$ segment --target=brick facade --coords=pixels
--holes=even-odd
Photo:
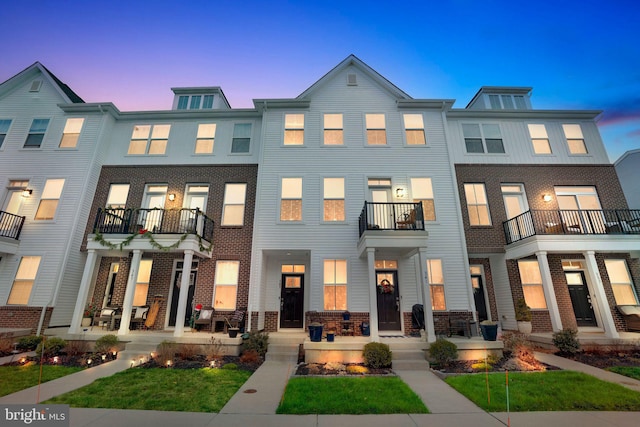
[[[10,306],[0,306],[0,328],[9,328],[30,329],[32,334],[36,333],[42,312],[43,307],[21,306]],[[46,310],[43,326],[43,330],[48,326],[53,308],[49,306]]]
[[[493,278],[491,272],[490,264],[490,260],[486,258],[469,258],[469,265],[482,265],[484,274],[484,282],[483,284],[488,297],[489,303],[488,311],[490,310],[492,320],[497,321],[499,317],[498,314],[497,307],[495,299],[495,290],[493,282]]]

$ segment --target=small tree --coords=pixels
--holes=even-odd
[[[561,354],[566,354],[573,355],[580,351],[580,344],[577,338],[577,330],[573,329],[565,329],[558,332],[553,333],[553,343],[558,349]]]
[[[457,346],[453,343],[447,340],[442,338],[438,338],[435,342],[431,343],[429,347],[429,354],[431,359],[440,367],[446,367],[450,365],[453,361],[457,359],[458,355],[458,351]]]
[[[526,303],[525,298],[519,298],[516,303],[515,312],[516,320],[524,322],[530,322],[532,318],[531,309]]]
[[[392,352],[387,344],[375,342],[371,342],[366,344],[363,351],[363,358],[366,366],[377,369],[391,366],[392,360]]]

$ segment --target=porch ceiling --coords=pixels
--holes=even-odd
[[[0,237],[0,255],[3,254],[16,254],[18,250],[20,242],[18,240],[6,238],[4,237]]]
[[[203,258],[211,258],[213,247],[211,243],[202,239],[202,242],[195,234],[188,235],[181,241],[184,235],[178,234],[163,234],[154,235],[154,240],[161,246],[169,249],[162,249],[153,245],[149,239],[138,237],[133,239],[120,250],[119,245],[123,243],[130,235],[118,234],[103,235],[103,240],[109,244],[119,246],[116,248],[105,246],[100,242],[95,240],[95,234],[90,234],[87,238],[87,250],[94,249],[104,256],[109,256],[111,255],[120,256],[124,253],[128,253],[133,250],[140,250],[144,252],[169,252],[180,253],[186,250],[190,250],[194,251],[194,255]],[[175,247],[170,247],[178,242],[180,243]]]
[[[420,230],[409,230],[405,231],[399,230],[388,231],[378,230],[367,230],[361,236],[358,243],[358,252],[360,257],[366,257],[367,249],[372,248],[379,252],[400,257],[407,257],[417,253],[418,249],[427,247],[428,239],[428,232]]]
[[[505,246],[506,259],[517,259],[533,255],[537,252],[560,253],[570,253],[583,252],[588,250],[598,252],[628,252],[633,258],[640,258],[640,235],[635,235],[535,235],[520,241]]]

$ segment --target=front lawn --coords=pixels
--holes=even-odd
[[[36,364],[30,364],[21,366],[0,366],[0,396],[4,396],[34,386],[38,385],[40,374],[40,365]],[[55,366],[46,365],[42,367],[42,383],[56,379],[82,370],[83,368],[77,367]]]
[[[398,377],[361,377],[337,378],[299,377],[290,379],[286,388],[283,400],[277,410],[276,414],[367,414],[428,413],[428,409],[424,405],[420,398]]]
[[[201,412],[218,412],[245,382],[250,377],[251,372],[240,370],[216,369],[172,369],[150,368],[148,369],[129,369],[109,377],[99,379],[84,387],[50,399],[45,403],[60,404],[68,404],[72,407],[178,411]]]
[[[620,366],[607,367],[606,370],[619,374],[635,379],[640,380],[640,367]]]
[[[509,391],[510,411],[515,412],[538,411],[640,411],[640,393],[630,390],[619,385],[603,381],[582,373],[567,371],[548,371],[550,372],[509,373]],[[480,407],[490,412],[506,412],[506,382],[504,373],[489,374],[490,403],[488,404],[486,378],[483,374],[453,376],[446,378],[446,382]]]

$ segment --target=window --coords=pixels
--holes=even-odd
[[[201,98],[203,98],[199,95],[195,95],[191,97],[191,100],[189,109],[198,109],[200,108]]]
[[[615,299],[617,305],[638,305],[638,299],[625,260],[605,259],[605,265],[613,291]]]
[[[213,103],[214,95],[204,95],[203,100],[202,109],[212,109],[213,107]]]
[[[403,114],[404,120],[406,139],[406,143],[409,145],[425,145],[426,141],[425,134],[423,118],[422,114]]]
[[[446,305],[444,287],[444,280],[442,266],[442,261],[439,259],[427,260],[427,268],[429,277],[429,281],[432,303],[432,310],[446,310]]]
[[[588,154],[581,128],[579,124],[564,124],[562,125],[569,149],[570,154]]]
[[[232,146],[231,153],[249,153],[250,149],[251,129],[251,123],[244,123],[242,124],[235,124],[234,127],[232,142]]]
[[[183,95],[178,98],[177,110],[182,110],[191,109],[189,110],[198,109],[211,109],[213,106],[213,101],[214,95],[193,95],[191,96]]]
[[[283,178],[282,181],[281,197],[280,216],[281,221],[302,221],[302,178]]]
[[[216,267],[214,289],[213,306],[215,309],[222,310],[236,310],[236,300],[239,271],[239,261],[216,261]]]
[[[128,154],[133,155],[142,155],[146,154],[153,155],[161,155],[165,154],[169,134],[171,125],[136,125],[134,128],[128,151]]]
[[[24,256],[21,259],[7,302],[8,305],[24,305],[28,304],[29,299],[38,270],[41,258],[40,256]]]
[[[428,221],[434,221],[436,218],[433,192],[431,178],[411,178],[411,189],[414,203],[421,202],[422,204],[424,219]]]
[[[147,298],[153,261],[150,259],[141,259],[139,267],[136,282],[133,301],[133,306],[141,306],[146,305]]]
[[[485,186],[481,183],[475,184],[464,184],[465,195],[466,199],[470,224],[472,226],[486,226],[491,225],[491,221],[488,203],[485,190]]]
[[[50,220],[54,219],[60,197],[65,183],[65,179],[47,179],[35,217],[36,220]]]
[[[129,184],[111,184],[110,187],[106,205],[107,208],[114,209],[123,209],[126,207],[126,203],[130,186]]]
[[[526,104],[523,95],[505,95],[489,94],[489,100],[491,109],[526,109]]]
[[[344,145],[343,136],[343,114],[324,114],[324,145]]]
[[[535,154],[550,154],[552,153],[545,125],[543,124],[528,124],[528,127],[531,138],[534,151]]]
[[[25,199],[23,196],[23,191],[27,189],[29,181],[15,180],[11,180],[7,187],[7,193],[2,210],[15,215],[19,215],[23,203]],[[4,224],[0,220],[0,229],[5,229],[11,226],[8,224]]]
[[[462,124],[463,133],[465,141],[466,149],[467,153],[505,153],[499,125],[495,124]]]
[[[541,273],[537,260],[519,260],[518,264],[523,292],[525,300],[528,306],[533,309],[546,309],[547,307],[543,289]]]
[[[198,129],[196,142],[195,149],[195,154],[209,154],[213,153],[215,135],[216,131],[216,124],[199,124]]]
[[[2,148],[3,144],[4,141],[8,132],[9,128],[11,124],[11,120],[5,119],[1,120],[0,121],[0,148]]]
[[[46,131],[49,123],[49,119],[34,119],[32,123],[26,140],[23,148],[40,148]]]
[[[285,114],[284,145],[304,145],[304,114]]]
[[[62,148],[75,148],[77,145],[78,139],[84,122],[84,118],[71,118],[67,119],[59,147]]]
[[[345,203],[344,178],[324,178],[324,221],[345,221]]]
[[[386,145],[387,143],[386,139],[385,120],[385,114],[366,114],[365,118],[366,122],[367,140],[367,145]]]
[[[224,202],[221,225],[226,226],[242,226],[244,222],[245,201],[246,191],[246,184],[226,184],[225,191]]]
[[[289,264],[283,264],[281,267],[281,272],[284,273],[304,273],[305,271],[305,265]]]
[[[180,96],[179,99],[177,109],[180,110],[185,110],[187,109],[189,97],[187,96]]]
[[[346,260],[324,260],[324,310],[347,310],[347,264]]]

